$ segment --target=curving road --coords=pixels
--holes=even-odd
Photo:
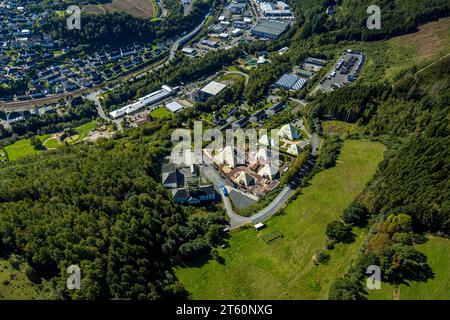
[[[204,25],[207,21],[209,16],[210,16],[210,13],[207,13],[203,21],[193,30],[175,41],[170,50],[168,62],[170,62],[174,58],[176,51],[178,51],[180,46],[181,44],[181,46],[192,38],[202,29]]]

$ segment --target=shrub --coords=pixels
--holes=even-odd
[[[367,220],[368,214],[367,210],[362,204],[358,203],[352,203],[351,205],[344,210],[343,215],[342,217],[344,222],[354,226],[364,227],[367,223]]]
[[[326,232],[327,237],[331,240],[333,240],[336,242],[351,243],[354,239],[354,233],[353,235],[351,226],[347,225],[340,221],[334,221],[327,225]]]

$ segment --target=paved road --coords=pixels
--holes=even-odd
[[[164,5],[163,0],[158,0],[160,1],[156,1],[156,2],[160,9],[159,8],[159,13],[158,17],[161,18],[166,17],[167,15],[167,10]]]
[[[208,178],[215,188],[220,194],[222,198],[226,212],[230,220],[230,228],[235,229],[245,224],[252,222],[251,218],[238,215],[234,211],[229,197],[225,196],[219,186],[222,184],[226,186],[230,186],[229,181],[224,178],[220,175],[219,171],[215,169],[212,165],[204,165],[200,167],[202,175]]]
[[[239,71],[227,71],[226,70],[225,75],[230,74],[235,74],[243,76],[245,79],[245,85],[247,85],[249,80],[249,75],[246,73]]]
[[[94,92],[93,92],[86,96],[87,99],[91,101],[93,101],[96,106],[99,116],[104,119],[109,121],[110,120],[105,113],[101,104],[99,100],[98,96],[104,92],[105,91],[99,90]]]
[[[251,216],[251,220],[252,224],[255,224],[263,221],[269,218],[275,214],[278,210],[282,208],[289,198],[293,195],[295,190],[292,189],[286,185],[277,197],[266,207],[257,213]]]

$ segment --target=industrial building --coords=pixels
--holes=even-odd
[[[138,99],[138,101],[126,106],[108,113],[114,119],[116,119],[128,115],[132,114],[138,111],[147,106],[154,104],[171,96],[176,92],[176,88],[170,88],[169,86],[163,85],[160,90],[156,91]]]
[[[176,101],[172,101],[172,102],[166,104],[165,107],[170,111],[174,113],[175,113],[185,108],[184,107],[184,106],[180,104],[180,103]]]
[[[212,81],[209,83],[201,89],[197,91],[192,94],[192,100],[196,102],[203,102],[207,100],[209,98],[218,94],[224,89],[226,88],[226,85],[215,81]]]
[[[285,21],[267,20],[259,20],[258,23],[251,31],[252,36],[264,38],[274,39],[278,39],[289,27],[290,23]]]

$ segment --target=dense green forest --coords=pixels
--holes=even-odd
[[[134,17],[128,14],[122,13],[114,13],[97,15],[85,14],[82,19],[83,27],[79,30],[69,30],[66,26],[66,17],[55,15],[39,27],[42,31],[51,35],[54,39],[60,41],[62,46],[80,47],[87,51],[98,50],[101,48],[110,48],[123,47],[128,44],[137,43],[144,43],[148,44],[157,41],[162,41],[184,32],[190,31],[202,21],[213,3],[213,0],[195,1],[192,10],[188,16],[184,16],[182,11],[178,10],[170,10],[169,16],[161,20],[151,20],[143,18]]]
[[[333,42],[345,40],[377,40],[415,31],[419,24],[445,16],[450,12],[450,3],[446,0],[431,0],[427,1],[417,0],[400,1],[384,0],[295,0],[291,2],[296,12],[302,16],[306,23],[301,33],[301,38],[307,38],[314,35],[323,34],[322,41]],[[381,11],[381,30],[369,30],[366,26],[366,21],[370,14],[366,13],[367,8],[372,5],[376,5],[380,7]],[[334,8],[334,13],[330,15],[325,14],[328,7]]]

